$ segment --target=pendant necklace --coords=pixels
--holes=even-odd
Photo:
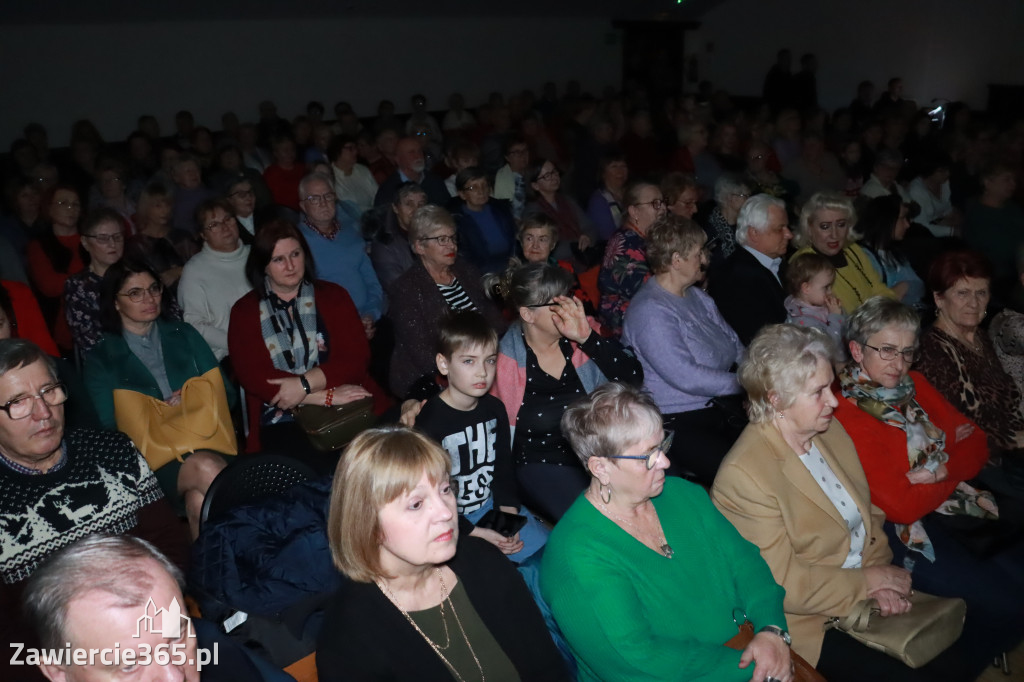
[[[598,499],[598,504],[604,513],[612,519],[621,523],[627,526],[635,532],[637,536],[643,535],[639,529],[632,523],[614,514],[602,500]],[[662,529],[659,547],[659,551],[667,558],[671,559],[674,554],[674,550],[668,542]],[[658,517],[657,510],[651,501],[651,506],[658,524],[661,529],[660,518]]]

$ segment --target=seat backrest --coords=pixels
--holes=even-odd
[[[315,477],[315,472],[307,465],[293,458],[278,454],[266,454],[236,456],[216,477],[206,493],[201,512],[201,524],[215,519],[231,508],[267,497],[285,492],[297,484]]]

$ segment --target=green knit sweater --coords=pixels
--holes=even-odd
[[[770,624],[786,627],[782,607],[784,590],[776,584],[757,547],[745,540],[713,506],[702,487],[669,476],[661,494],[653,500],[674,556],[671,560],[645,546],[599,512],[582,494],[554,529],[545,548],[541,574],[541,590],[579,664],[579,680],[706,680],[747,682],[754,666],[738,669],[740,653],[722,645],[738,631],[732,615],[745,613],[757,628]]]

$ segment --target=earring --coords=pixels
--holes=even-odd
[[[610,485],[606,485],[599,480],[599,494],[600,498],[605,505],[609,504],[611,499],[612,494],[612,490]]]

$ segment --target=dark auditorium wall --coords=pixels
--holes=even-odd
[[[296,116],[310,99],[322,100],[330,109],[337,100],[349,100],[361,116],[374,115],[379,99],[394,99],[400,112],[408,111],[408,98],[415,90],[426,94],[432,109],[446,109],[448,94],[457,87],[474,107],[496,88],[507,94],[528,87],[538,90],[546,79],[563,84],[573,77],[598,96],[606,85],[617,85],[620,77],[619,45],[610,20],[583,17],[565,18],[372,18],[277,21],[182,22],[69,25],[0,25],[0,62],[3,66],[0,140],[13,140],[28,121],[37,120],[49,128],[53,145],[65,145],[72,120],[91,117],[107,140],[125,139],[141,112],[156,115],[165,134],[173,132],[173,112],[184,107],[193,111],[199,124],[218,129],[222,113],[233,108],[243,120],[256,120],[258,101],[273,97],[282,116]]]
[[[965,101],[976,108],[987,106],[987,83],[1024,85],[1024,3],[1020,0],[860,0],[851,3],[832,0],[724,0],[701,17],[702,28],[687,36],[687,52],[698,56],[703,77],[738,95],[760,95],[763,77],[781,47],[792,49],[796,71],[801,53],[814,52],[819,56],[818,85],[820,103],[829,109],[847,105],[854,96],[857,82],[870,78],[880,93],[891,76],[903,76],[906,96],[923,105],[935,98]],[[706,52],[707,43],[713,43],[713,53]]]

